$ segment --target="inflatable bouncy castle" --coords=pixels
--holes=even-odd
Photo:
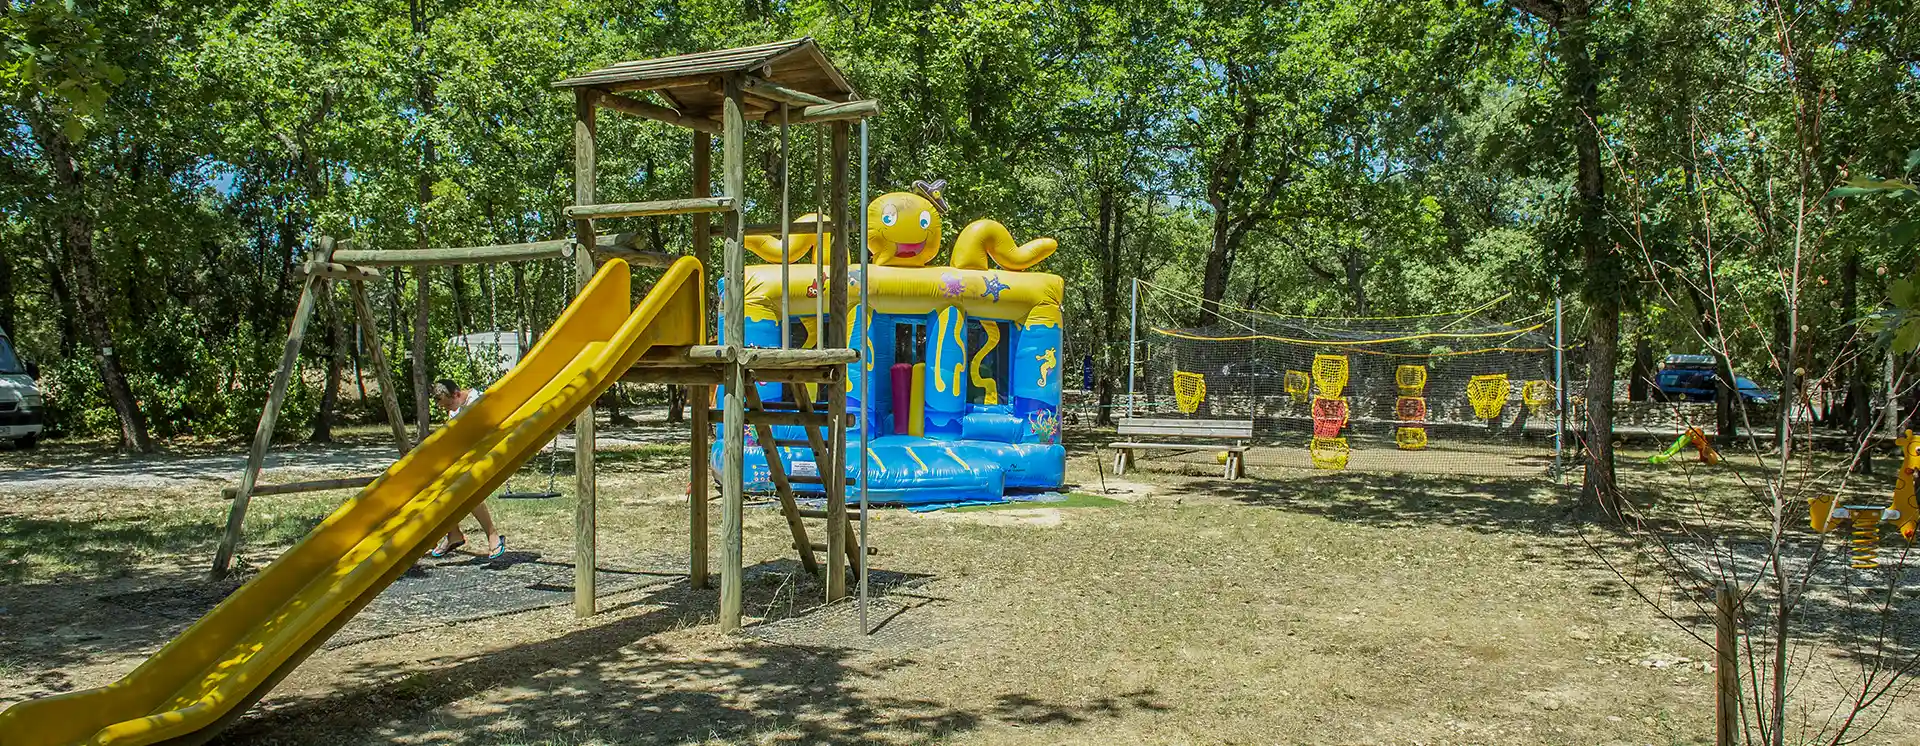
[[[861,360],[848,366],[845,382],[849,412],[864,417],[870,434],[868,495],[874,503],[915,504],[1000,501],[1011,490],[1052,490],[1062,486],[1065,462],[1058,414],[1062,389],[1062,277],[1027,270],[1053,253],[1058,244],[1048,237],[1017,245],[1006,227],[994,220],[975,220],[956,236],[948,266],[932,265],[942,246],[941,213],[946,209],[937,184],[918,183],[916,193],[885,193],[869,204],[866,244],[871,264],[864,277],[855,261],[849,280],[850,345],[860,350]],[[780,347],[783,312],[792,347],[818,347],[819,314],[835,313],[819,288],[816,264],[805,260],[815,249],[815,234],[747,237],[747,249],[772,264],[748,265],[745,276],[745,347]],[[816,468],[808,448],[783,444],[808,440],[801,426],[775,426],[781,457],[797,475]],[[765,454],[750,444],[744,458],[747,490],[772,490]],[[848,496],[855,494],[859,467],[857,427],[849,427]],[[819,394],[799,385],[757,384],[762,401],[786,400],[790,391]],[[718,437],[709,455],[716,471],[722,462]],[[862,284],[870,308],[859,306]],[[794,488],[820,490],[819,484],[796,484]]]

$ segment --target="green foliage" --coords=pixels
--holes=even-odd
[[[85,433],[114,429],[75,296],[61,216],[89,214],[105,313],[133,390],[158,436],[246,434],[263,401],[300,286],[292,268],[321,233],[384,249],[531,241],[567,234],[558,209],[571,201],[570,103],[549,82],[611,62],[810,35],[884,113],[871,123],[872,185],[883,192],[925,177],[949,180],[950,225],[993,216],[1022,239],[1055,235],[1063,248],[1041,268],[1065,275],[1069,357],[1093,354],[1110,381],[1122,371],[1131,278],[1197,294],[1223,237],[1234,245],[1214,287],[1228,303],[1305,314],[1408,314],[1469,307],[1509,295],[1495,313],[1512,318],[1544,311],[1556,291],[1644,302],[1661,319],[1646,326],[1660,351],[1696,351],[1703,308],[1686,288],[1709,275],[1744,320],[1728,320],[1727,334],[1758,339],[1781,307],[1779,269],[1794,215],[1764,189],[1794,176],[1794,94],[1754,6],[1717,0],[1638,6],[1599,2],[1585,40],[1601,64],[1599,119],[1576,122],[1564,106],[1558,32],[1502,4],[1317,0],[1290,4],[1205,0],[1057,4],[1023,0],[880,3],[619,3],[555,0],[516,4],[261,0],[215,5],[139,0],[117,4],[15,3],[0,26],[0,272],[11,278],[0,321],[47,371],[62,428]],[[1839,187],[1806,228],[1817,241],[1856,253],[1865,267],[1907,267],[1916,233],[1911,182],[1840,179],[1838,173],[1912,173],[1910,74],[1888,50],[1900,48],[1889,7],[1813,13],[1799,26],[1806,70],[1828,94],[1817,171]],[[570,296],[571,267],[542,261],[522,266],[526,293],[516,296],[510,267],[432,270],[428,376],[482,383],[491,376],[442,340],[495,326],[544,328]],[[683,130],[612,115],[601,117],[600,198],[644,199],[688,193],[690,139]],[[348,418],[379,411],[359,396],[354,361],[371,386],[365,346],[383,344],[408,401],[414,274],[398,271],[369,287],[382,329],[349,337]],[[1602,277],[1582,273],[1570,138],[1579,126],[1598,128],[1609,169],[1604,232],[1621,250]],[[1806,317],[1821,350],[1851,327],[1840,306],[1837,251],[1812,255]],[[321,398],[335,298],[310,330],[285,428],[302,431]],[[748,220],[775,219],[773,129],[750,139]],[[796,214],[812,209],[816,134],[796,128],[790,166]],[[687,219],[621,223],[670,253],[687,249]],[[48,123],[74,145],[71,164],[55,164],[31,133]],[[72,164],[85,172],[78,200],[58,196],[55,171]],[[1877,297],[1883,281],[1861,275],[1861,297]]]
[[[67,139],[79,142],[92,119],[100,114],[112,89],[125,81],[125,71],[108,60],[100,28],[74,9],[72,3],[41,0],[8,5],[8,12],[0,17],[0,95],[39,116],[53,120]]]
[[[1877,179],[1854,176],[1829,192],[1826,198],[1834,200],[1850,198],[1877,198],[1891,206],[1884,235],[1887,244],[1893,248],[1906,250],[1910,256],[1912,247],[1920,243],[1920,189],[1908,178]],[[1900,353],[1910,353],[1920,348],[1920,265],[1916,265],[1911,274],[1888,282],[1888,302],[1891,307],[1874,311],[1863,320],[1864,328],[1879,335],[1881,343]],[[1904,165],[1908,173],[1920,170],[1920,149],[1914,149],[1908,155]]]

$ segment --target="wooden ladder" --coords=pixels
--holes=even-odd
[[[769,474],[792,536],[793,545],[807,574],[823,577],[817,553],[827,551],[830,545],[811,541],[805,519],[819,519],[829,523],[822,533],[831,529],[830,515],[834,500],[839,499],[844,506],[844,495],[826,494],[827,510],[801,509],[794,494],[793,484],[824,484],[829,470],[845,471],[844,447],[821,434],[822,429],[831,430],[829,415],[816,411],[804,383],[784,382],[790,402],[775,402],[776,405],[791,405],[792,409],[771,409],[761,400],[757,384],[764,382],[750,367],[743,395],[745,419],[752,426],[769,468]],[[815,473],[811,475],[791,474],[779,448],[806,446],[814,457]],[[856,533],[850,521],[843,521],[848,569],[857,576],[862,561]],[[799,425],[807,435],[803,440],[776,439],[772,427],[776,425]],[[818,386],[838,385],[838,377],[817,383]],[[870,546],[867,554],[878,554]]]

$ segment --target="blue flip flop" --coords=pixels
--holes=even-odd
[[[464,540],[456,541],[449,544],[443,537],[440,545],[429,552],[429,556],[436,559],[445,557],[451,554],[466,543]]]
[[[506,554],[506,537],[503,533],[498,539],[489,555],[488,559],[500,559]]]

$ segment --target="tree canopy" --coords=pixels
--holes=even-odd
[[[1610,350],[1622,336],[1663,352],[1718,352],[1754,378],[1782,380],[1783,270],[1805,272],[1801,369],[1860,364],[1854,322],[1880,307],[1887,283],[1912,274],[1914,232],[1896,232],[1908,203],[1829,191],[1852,178],[1908,175],[1920,116],[1920,15],[1910,2],[1851,4],[1773,0],[1564,0],[1360,2],[934,0],[628,3],[546,0],[505,6],[444,0],[135,0],[113,3],[22,1],[0,18],[0,203],[0,323],[45,370],[66,432],[116,432],[137,448],[153,437],[243,433],[257,416],[299,288],[292,270],[321,233],[384,249],[532,241],[568,235],[558,210],[570,200],[570,104],[549,82],[613,62],[812,35],[883,114],[872,122],[871,181],[881,190],[946,178],[956,224],[991,215],[1020,237],[1057,236],[1063,249],[1046,267],[1067,277],[1070,358],[1095,357],[1105,400],[1125,385],[1126,306],[1132,277],[1205,298],[1182,323],[1206,323],[1222,304],[1316,314],[1385,315],[1472,307],[1511,293],[1501,308],[1519,316],[1568,297],[1570,323],[1606,387],[1632,362]],[[381,343],[408,366],[415,303],[430,299],[429,340],[487,329],[540,328],[567,300],[569,268],[534,264],[389,273],[375,294],[386,327],[378,340],[356,339],[344,297],[326,299],[288,422],[324,437],[364,344]],[[661,124],[605,117],[600,192],[607,201],[688,193],[690,138]],[[814,134],[795,130],[795,204],[813,205]],[[644,231],[652,248],[687,251],[688,221],[653,219]],[[767,136],[751,143],[750,190],[776,178]],[[426,349],[413,382],[460,371],[450,350]],[[1746,341],[1704,349],[1701,333]],[[771,220],[778,207],[756,203],[752,220]]]

